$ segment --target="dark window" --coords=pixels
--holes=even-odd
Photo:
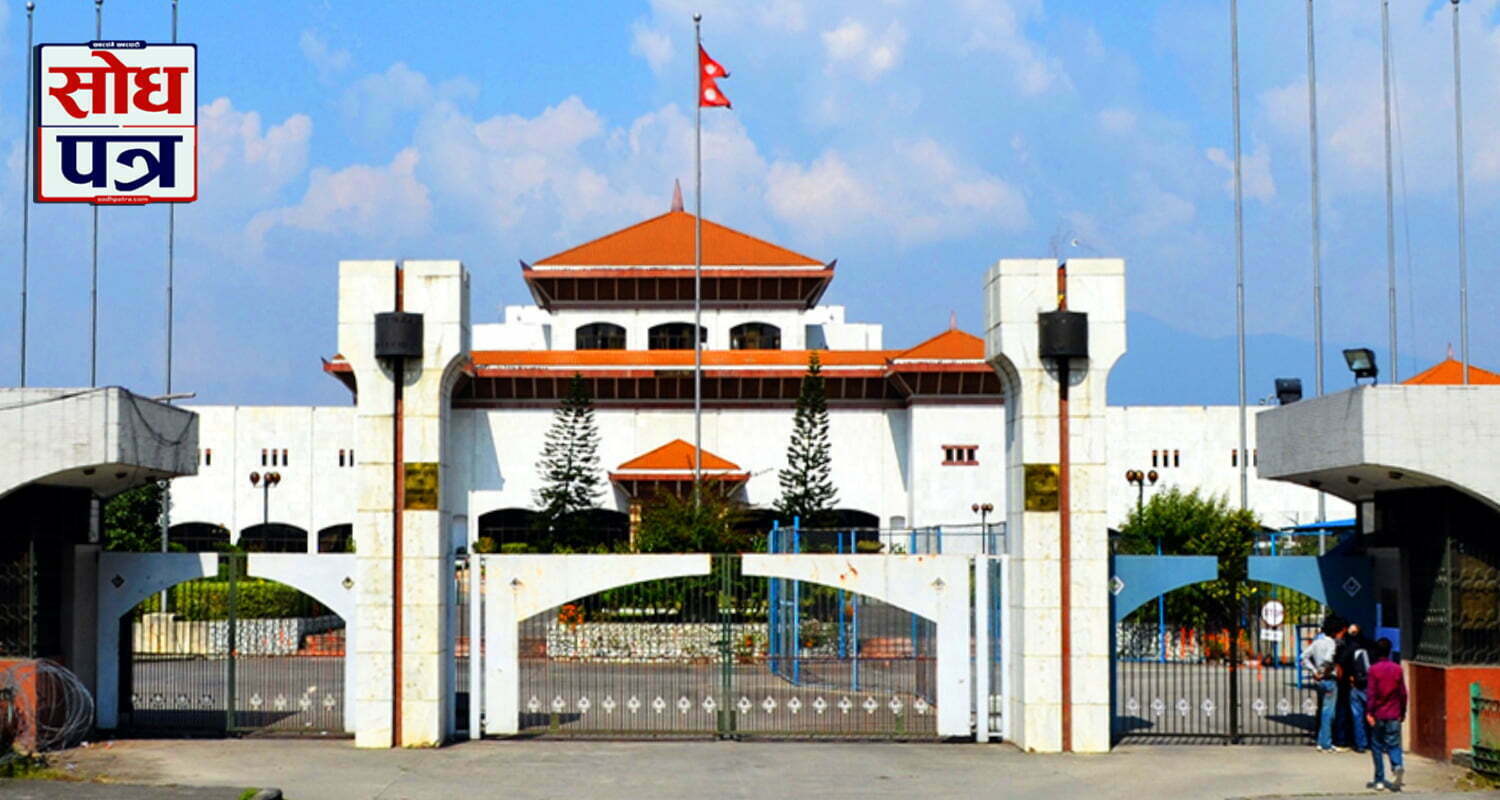
[[[288,449],[281,449],[281,466],[286,466],[289,464],[288,453]]]
[[[575,348],[581,350],[622,350],[626,348],[626,331],[624,327],[609,323],[600,322],[582,326],[577,329],[575,335]]]
[[[977,445],[943,445],[944,465],[977,465]]]
[[[732,327],[730,333],[730,347],[734,350],[781,350],[781,333],[778,327],[767,323],[751,322]]]
[[[299,527],[278,523],[255,525],[242,530],[237,544],[247,552],[307,552],[307,532]]]
[[[261,466],[268,466],[268,450],[263,448],[261,452]]]
[[[341,448],[338,452],[338,467],[345,467],[345,450]]]
[[[1180,467],[1180,451],[1176,450],[1173,450],[1173,460],[1172,467]]]
[[[693,349],[692,331],[694,326],[690,323],[665,323],[652,327],[648,332],[648,348],[652,350],[676,350]],[[706,342],[706,328],[699,326],[699,333],[700,343]]]
[[[1231,467],[1238,467],[1238,449],[1231,450]]]
[[[1154,468],[1159,466],[1158,461],[1158,450],[1152,450],[1151,459],[1152,467]]]
[[[173,525],[169,531],[169,542],[188,552],[217,552],[226,549],[230,543],[230,531],[225,527],[211,523],[192,522]]]

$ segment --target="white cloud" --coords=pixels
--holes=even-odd
[[[229,98],[221,97],[199,107],[199,160],[200,202],[194,205],[244,213],[274,201],[284,187],[301,176],[306,171],[313,124],[309,116],[295,113],[283,122],[264,128],[259,112],[237,110]]]
[[[1269,202],[1276,197],[1276,189],[1271,169],[1271,159],[1269,153],[1263,144],[1258,143],[1253,153],[1242,153],[1241,164],[1241,175],[1244,196],[1264,202]],[[1234,185],[1233,171],[1234,167],[1233,160],[1222,148],[1206,148],[1204,154],[1208,161],[1226,171],[1229,176],[1224,185],[1225,191],[1232,196]]]
[[[871,80],[890,70],[899,63],[907,38],[907,32],[899,22],[891,22],[880,35],[873,34],[862,22],[847,18],[837,27],[823,33],[821,37],[827,57],[832,64],[849,66],[864,79]]]
[[[1026,199],[1015,186],[972,165],[961,162],[934,139],[895,142],[889,149],[850,156],[829,149],[808,165],[780,160],[770,167],[766,200],[774,214],[806,235],[824,239],[864,232],[884,237],[892,233],[903,244],[932,241],[993,227],[1014,233],[1031,225]]]
[[[636,22],[632,26],[631,52],[645,59],[653,71],[659,74],[663,72],[675,53],[670,35],[660,29],[649,27],[641,22]]]
[[[431,209],[428,189],[414,175],[419,156],[415,149],[407,148],[397,154],[389,165],[382,167],[355,165],[335,172],[324,168],[314,168],[305,195],[297,205],[259,213],[249,222],[248,231],[252,243],[261,243],[273,228],[284,227],[326,234],[351,234],[383,241],[421,234],[427,230]]]
[[[1008,71],[1017,89],[1027,96],[1037,96],[1056,89],[1071,89],[1072,84],[1060,60],[1045,54],[1046,50],[1030,39],[1025,30],[1026,23],[1042,18],[1041,0],[958,0],[950,17],[951,31],[962,44],[962,50],[967,54],[994,53],[1008,63]]]
[[[348,50],[331,48],[325,39],[313,29],[304,29],[299,36],[299,46],[304,56],[317,70],[320,80],[328,82],[349,67],[352,58]]]

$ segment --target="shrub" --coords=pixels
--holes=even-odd
[[[236,595],[236,617],[242,619],[281,618],[320,616],[331,612],[319,603],[290,586],[272,581],[251,578],[238,581]],[[180,584],[169,590],[169,607],[180,619],[192,621],[227,619],[229,608],[229,581],[219,579],[203,579]],[[153,613],[159,610],[160,594],[154,594],[138,606],[143,613]]]

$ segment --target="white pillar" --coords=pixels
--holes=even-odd
[[[1005,663],[1012,692],[1006,699],[1007,725],[1016,743],[1027,750],[1050,752],[1062,749],[1061,576],[1059,511],[1027,510],[1026,465],[1057,465],[1059,458],[1058,374],[1054,366],[1039,357],[1038,314],[1058,307],[1058,263],[1047,259],[1005,259],[990,270],[986,280],[986,356],[1004,380],[1008,435],[1007,530],[1011,575],[1004,602],[1011,625],[1005,632]],[[1070,619],[1072,749],[1082,752],[1103,752],[1110,746],[1110,676],[1106,491],[1106,396],[1108,373],[1125,349],[1124,261],[1117,259],[1078,259],[1067,262],[1067,308],[1088,314],[1089,360],[1074,360],[1070,368],[1071,544]]]

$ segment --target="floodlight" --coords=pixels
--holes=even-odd
[[[1300,378],[1276,378],[1275,383],[1275,393],[1280,405],[1285,405],[1299,401],[1303,397],[1302,384]]]
[[[1343,354],[1349,368],[1353,373],[1356,381],[1363,378],[1368,378],[1372,380],[1377,380],[1378,372],[1374,351],[1368,348],[1344,349]]]

